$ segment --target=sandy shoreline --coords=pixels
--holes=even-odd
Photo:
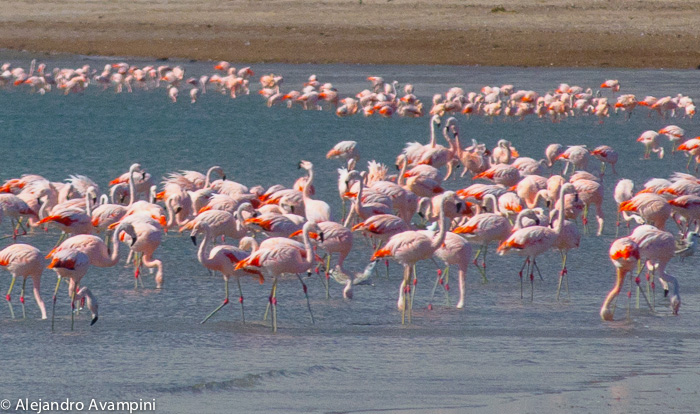
[[[425,1],[395,0],[277,0],[268,1],[242,0],[225,1],[187,0],[89,2],[82,0],[42,3],[8,0],[0,17],[0,48],[38,52],[60,52],[92,55],[225,60],[244,62],[423,64],[522,66],[669,68],[697,68],[700,64],[700,43],[696,29],[700,24],[700,0],[674,1],[599,1],[575,2],[560,0],[516,0],[503,2],[444,0]]]

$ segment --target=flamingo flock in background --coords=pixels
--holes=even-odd
[[[229,303],[229,282],[232,277],[238,285],[241,320],[245,324],[244,299],[240,278],[251,275],[272,285],[267,303],[272,315],[272,330],[277,331],[277,288],[284,275],[295,275],[301,281],[312,323],[314,319],[303,274],[317,271],[325,282],[326,298],[330,298],[330,278],[344,285],[343,298],[354,298],[353,287],[377,272],[375,264],[383,260],[389,276],[389,259],[404,267],[396,304],[403,323],[411,323],[418,275],[416,263],[438,259],[448,268],[440,271],[436,285],[446,280],[451,265],[458,266],[459,309],[466,307],[466,281],[469,264],[474,264],[486,283],[488,244],[497,243],[500,256],[513,252],[525,257],[519,276],[523,297],[523,269],[531,284],[530,301],[534,301],[534,276],[538,258],[551,251],[559,251],[562,261],[556,300],[568,273],[567,254],[580,246],[581,238],[601,236],[605,228],[604,206],[607,164],[615,175],[619,154],[612,146],[548,145],[540,158],[523,156],[513,143],[503,138],[492,149],[472,138],[467,146],[461,144],[459,122],[453,115],[523,118],[532,114],[558,123],[568,117],[590,115],[602,120],[621,110],[628,118],[638,105],[663,118],[696,113],[692,99],[682,95],[639,100],[632,94],[622,94],[618,80],[608,80],[599,85],[604,92],[563,84],[546,93],[515,89],[514,85],[486,86],[476,93],[456,87],[432,97],[432,107],[424,109],[411,84],[404,85],[401,97],[397,81],[386,82],[379,76],[368,76],[369,89],[343,98],[333,86],[311,75],[299,91],[282,92],[284,77],[268,73],[260,78],[260,92],[268,106],[284,105],[309,110],[334,110],[338,116],[430,116],[427,139],[407,143],[395,159],[399,175],[389,176],[389,167],[371,159],[364,170],[360,165],[361,149],[355,140],[341,141],[326,152],[327,162],[340,162],[337,184],[344,211],[332,211],[331,204],[317,197],[314,185],[321,180],[311,161],[301,159],[296,180],[290,186],[253,187],[228,179],[222,168],[214,165],[206,172],[172,171],[159,183],[137,162],[111,181],[107,192],[87,176],[73,175],[63,181],[52,181],[36,174],[8,179],[0,188],[0,220],[9,218],[13,242],[38,228],[61,230],[57,244],[45,257],[32,245],[14,243],[0,252],[0,263],[13,275],[6,298],[14,318],[11,294],[17,277],[23,278],[20,299],[23,312],[26,279],[32,278],[34,297],[44,320],[48,316],[40,292],[41,273],[47,266],[57,273],[51,321],[62,280],[68,280],[72,322],[76,303],[84,298],[94,323],[98,320],[97,301],[87,285],[89,268],[114,267],[120,260],[120,244],[129,248],[126,262],[133,266],[135,289],[151,283],[141,278],[141,266],[154,270],[154,288],[161,289],[171,269],[157,256],[169,230],[188,231],[195,245],[197,236],[204,236],[194,255],[203,267],[224,277],[225,300],[201,321],[206,322]],[[663,284],[672,314],[678,314],[681,304],[679,279],[666,270],[677,251],[690,256],[700,228],[700,180],[691,174],[675,173],[668,178],[652,178],[635,194],[632,180],[619,179],[613,195],[618,208],[616,238],[623,219],[631,233],[613,242],[609,254],[618,275],[599,312],[602,320],[613,320],[616,301],[627,275],[641,262],[649,273],[649,307],[655,311],[655,277]],[[56,89],[77,94],[94,84],[117,93],[165,89],[170,100],[177,102],[179,90],[189,84],[192,104],[207,93],[218,92],[236,98],[250,93],[252,68],[235,69],[228,61],[215,64],[215,74],[187,78],[182,67],[109,64],[99,73],[89,67],[49,70],[33,62],[28,72],[5,63],[0,70],[0,88],[30,88],[31,92],[44,94]],[[691,138],[675,124],[643,132],[634,139],[645,145],[644,158],[665,156],[663,141],[668,138],[675,152],[683,152],[700,164],[700,138]],[[355,273],[344,266],[360,237],[371,241],[372,249],[363,272]],[[588,235],[588,212],[594,208],[598,227]],[[599,173],[589,172],[590,164],[600,162]],[[226,237],[238,241],[236,245],[224,244]],[[454,179],[461,188],[448,191]]]
[[[386,81],[380,76],[368,76],[369,87],[364,90],[344,96],[330,83],[320,81],[314,73],[299,88],[283,92],[284,76],[270,73],[260,76],[258,93],[265,101],[267,107],[279,106],[298,107],[308,110],[333,110],[340,118],[358,114],[388,118],[393,116],[410,117],[463,115],[467,117],[482,116],[492,120],[501,117],[521,120],[528,116],[535,116],[557,122],[576,116],[593,116],[600,122],[618,112],[629,119],[634,111],[642,107],[664,119],[675,117],[693,117],[697,111],[693,99],[686,95],[656,97],[648,95],[640,99],[634,94],[617,94],[623,88],[618,80],[611,79],[601,83],[597,89],[562,83],[543,93],[522,89],[515,89],[514,85],[484,86],[478,91],[468,91],[456,86],[433,96],[429,107],[416,96],[414,85],[407,83],[400,89],[398,81]],[[163,90],[171,102],[176,104],[184,87],[191,104],[196,104],[207,92],[225,94],[233,99],[250,94],[252,78],[255,74],[251,67],[235,68],[230,62],[222,61],[213,65],[213,73],[189,76],[181,65],[155,65],[138,66],[124,62],[106,64],[101,71],[84,64],[81,68],[55,68],[47,71],[45,63],[38,64],[33,59],[28,70],[8,62],[0,66],[0,89],[24,89],[31,93],[44,94],[57,91],[67,94],[83,93],[94,84],[102,91],[112,88],[115,93]],[[683,130],[669,129],[669,139],[678,141],[683,139]],[[648,148],[655,148],[652,140],[648,142],[640,137]]]

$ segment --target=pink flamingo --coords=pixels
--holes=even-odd
[[[603,177],[605,172],[606,166],[608,164],[612,165],[613,174],[618,174],[615,170],[615,164],[617,163],[619,155],[612,147],[606,145],[602,145],[595,148],[591,153],[594,156],[601,161],[601,169],[600,176]]]
[[[309,173],[308,180],[304,186],[303,191],[303,196],[304,208],[307,221],[318,223],[330,220],[331,214],[330,206],[325,202],[321,200],[316,200],[311,198],[310,189],[313,183],[314,175],[312,162],[302,160],[299,164],[299,168],[303,168]]]
[[[202,221],[195,223],[190,236],[196,247],[196,235],[203,232],[205,236],[199,247],[197,255],[199,262],[208,269],[212,271],[218,271],[222,273],[225,284],[225,298],[222,304],[201,321],[203,324],[222,308],[229,303],[229,289],[228,285],[230,277],[235,277],[240,294],[239,299],[241,306],[241,314],[243,323],[245,323],[245,317],[243,303],[243,296],[239,277],[248,274],[253,274],[259,277],[260,284],[264,284],[264,278],[260,272],[245,269],[237,271],[235,269],[237,264],[250,255],[249,250],[254,251],[257,247],[255,240],[249,237],[244,237],[240,242],[239,247],[227,245],[221,245],[215,246],[207,256],[206,252],[211,242],[215,238],[212,233],[211,228],[207,222]]]
[[[615,240],[612,244],[609,251],[609,256],[616,269],[616,278],[614,287],[608,294],[605,299],[601,308],[600,313],[601,318],[606,321],[612,321],[615,309],[614,301],[618,296],[620,292],[627,274],[635,269],[640,258],[640,253],[638,245],[628,237]]]
[[[648,193],[639,193],[629,200],[621,203],[618,210],[622,212],[628,211],[638,213],[646,222],[651,224],[664,231],[665,224],[672,212],[672,208],[666,199],[660,195]]]
[[[602,235],[604,224],[604,214],[602,206],[604,195],[603,186],[599,182],[588,179],[575,179],[572,183],[580,199],[584,204],[583,221],[585,231],[587,231],[588,217],[588,211],[591,205],[594,205],[596,209],[596,218],[598,222],[598,229],[597,234],[598,236]]]
[[[21,276],[23,280],[20,298],[20,303],[22,304],[23,316],[25,318],[24,305],[24,296],[26,281],[28,277],[32,278],[34,297],[39,308],[43,319],[47,319],[45,305],[40,294],[40,285],[41,277],[45,263],[40,251],[35,247],[25,244],[13,244],[0,251],[0,266],[5,266],[12,276],[12,280],[6,296],[12,316],[14,317],[11,304],[11,293],[17,277]]]
[[[392,257],[404,267],[404,276],[400,288],[399,294],[398,307],[402,312],[402,324],[405,323],[406,303],[406,293],[411,293],[411,269],[413,269],[413,277],[416,278],[415,269],[415,265],[418,261],[430,259],[435,252],[444,243],[446,231],[444,211],[444,206],[448,197],[454,197],[454,192],[449,191],[442,194],[442,202],[440,206],[439,232],[432,237],[420,231],[407,231],[397,234],[390,238],[385,247],[375,252],[371,259],[373,261],[382,257]],[[409,301],[408,312],[408,322],[411,323],[411,306]]]
[[[456,306],[459,310],[464,307],[465,295],[465,287],[468,267],[471,261],[472,247],[465,239],[452,232],[447,232],[445,238],[444,243],[435,251],[434,256],[443,261],[447,267],[443,275],[438,275],[438,279],[437,283],[448,278],[449,274],[449,265],[458,265],[458,280],[460,293],[459,300]],[[445,283],[444,288],[449,292],[449,284]]]
[[[531,285],[531,301],[534,297],[534,268],[536,268],[536,257],[552,248],[562,232],[564,225],[564,214],[558,214],[558,221],[553,229],[548,227],[539,226],[535,226],[519,229],[514,232],[504,241],[499,245],[498,252],[502,256],[512,249],[520,255],[526,258],[519,274],[521,282],[521,298],[522,296],[522,270],[526,265],[530,265],[529,274]],[[573,184],[567,183],[561,186],[559,198],[563,199],[565,192],[569,192],[574,191]]]
[[[315,223],[307,222],[304,226],[303,232],[304,244],[289,239],[273,238],[267,240],[268,245],[262,245],[248,257],[238,262],[234,270],[246,269],[259,272],[273,279],[272,291],[269,298],[272,311],[272,326],[273,332],[277,332],[277,308],[276,291],[279,276],[286,273],[296,274],[303,285],[305,296],[307,291],[306,287],[298,273],[306,272],[314,263],[314,256],[310,242],[309,233],[312,229],[318,229]],[[307,294],[307,305],[311,313],[311,311]],[[311,316],[313,323],[313,314]]]
[[[54,293],[52,315],[52,331],[54,328],[54,320],[56,296],[62,277],[69,277],[69,289],[71,301],[71,331],[74,327],[75,301],[86,298],[86,305],[90,310],[92,315],[91,326],[98,321],[98,304],[91,292],[87,287],[83,287],[76,292],[81,280],[87,272],[90,264],[88,256],[84,253],[76,249],[65,249],[55,253],[48,267],[55,270],[58,275],[58,281]]]
[[[641,260],[647,261],[647,269],[651,270],[653,276],[658,271],[658,275],[664,287],[664,296],[668,295],[668,285],[671,284],[673,291],[671,292],[670,305],[673,314],[677,316],[681,303],[681,299],[679,293],[679,285],[676,278],[665,272],[665,269],[668,263],[675,255],[675,241],[674,236],[670,233],[650,225],[643,225],[636,228],[629,237],[632,240],[639,246]],[[650,287],[654,288],[653,277]]]
[[[325,266],[326,270],[326,279],[325,283],[326,291],[326,298],[329,299],[328,286],[328,281],[331,270],[331,263],[332,255],[338,253],[338,260],[335,266],[342,274],[348,274],[343,266],[345,259],[349,254],[353,245],[353,239],[352,230],[338,223],[330,221],[323,221],[325,222],[316,223],[321,234],[309,233],[310,238],[316,240],[316,245],[325,251],[327,254]],[[295,237],[301,234],[303,230],[291,234],[290,237]],[[347,292],[343,292],[346,297]]]
[[[566,264],[569,250],[580,247],[581,235],[575,223],[569,220],[565,220],[559,236],[556,240],[553,247],[559,251],[562,257],[562,267],[560,274],[557,290],[557,301],[559,299],[562,281],[566,280],[566,290],[568,296],[568,272]],[[560,214],[559,210],[553,210],[553,217],[550,218],[550,223],[553,223],[556,219],[558,214]]]
[[[663,147],[659,145],[658,139],[659,133],[653,130],[649,130],[644,132],[637,138],[637,142],[643,143],[645,147],[644,159],[649,159],[651,152],[657,153],[659,158],[662,159],[664,155],[664,151]]]
[[[634,184],[632,180],[626,179],[621,179],[617,184],[614,190],[613,197],[618,207],[617,219],[616,224],[616,237],[618,236],[620,224],[620,218],[621,212],[623,214],[629,230],[629,219],[626,212],[622,212],[619,209],[620,204],[633,198],[634,196]]]

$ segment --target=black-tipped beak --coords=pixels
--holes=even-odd
[[[132,238],[132,241],[130,246],[132,246],[136,243],[137,239],[138,238]]]
[[[93,199],[92,197],[92,203],[95,204],[96,204],[98,200],[95,196]]]
[[[418,214],[420,218],[421,216],[421,219],[425,219],[425,216],[423,212],[419,212],[416,214]]]
[[[302,164],[300,161],[298,164],[298,169],[301,169],[302,168]]]
[[[551,202],[552,201],[548,200],[546,202],[546,207],[549,208],[551,207]]]
[[[464,204],[460,202],[458,202],[457,201],[456,206],[458,212],[462,212],[465,208]]]
[[[142,180],[145,180],[146,178],[146,172],[142,172]]]
[[[98,316],[95,316],[91,321],[90,325],[92,326],[93,325],[98,321]]]
[[[322,232],[320,232],[319,237],[321,242],[323,243],[324,241],[324,233]]]
[[[190,237],[192,241],[195,246],[197,245],[197,241],[196,236],[192,236]]]
[[[399,165],[397,163],[395,166],[396,170],[400,170],[401,169]]]
[[[179,206],[175,209],[175,213],[177,214],[181,212],[182,211],[182,207],[180,206]]]
[[[221,179],[224,181],[226,180],[226,175],[223,175]]]
[[[577,192],[575,195],[574,201],[577,202],[579,201],[579,196]]]

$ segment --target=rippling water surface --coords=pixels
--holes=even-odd
[[[222,278],[209,275],[196,260],[196,249],[185,235],[168,234],[156,254],[165,264],[165,287],[155,291],[152,277],[145,276],[146,288],[134,290],[132,271],[120,265],[110,269],[92,268],[84,282],[100,300],[100,321],[90,328],[87,314],[82,312],[72,333],[65,286],[57,304],[57,331],[51,334],[49,322],[41,321],[32,297],[27,297],[27,319],[11,320],[6,306],[0,317],[3,359],[0,399],[157,400],[158,412],[264,412],[268,413],[375,412],[457,413],[462,412],[626,412],[695,411],[698,400],[699,326],[698,258],[672,262],[668,270],[679,278],[683,303],[679,317],[672,316],[661,293],[656,293],[657,313],[633,307],[630,321],[625,319],[626,298],[621,294],[615,323],[602,323],[597,312],[615,276],[606,251],[614,238],[615,208],[611,193],[618,178],[632,178],[638,186],[651,177],[664,177],[685,167],[685,157],[670,154],[664,159],[640,160],[644,149],[634,140],[645,129],[657,130],[671,122],[637,111],[629,122],[616,115],[599,125],[593,117],[572,118],[556,125],[533,117],[521,122],[459,117],[463,143],[473,137],[492,146],[502,137],[511,140],[522,155],[540,159],[548,143],[610,145],[619,150],[618,176],[606,175],[606,227],[602,237],[587,236],[569,258],[570,296],[558,303],[555,299],[560,254],[552,252],[539,259],[544,281],[536,279],[534,301],[520,298],[519,257],[491,257],[490,282],[484,285],[473,267],[469,271],[466,309],[454,309],[456,280],[449,305],[441,291],[431,312],[426,309],[436,270],[432,264],[420,263],[413,324],[403,327],[395,307],[401,267],[393,263],[388,280],[382,269],[369,285],[356,287],[355,300],[343,301],[340,286],[332,283],[329,301],[317,276],[307,280],[316,324],[311,324],[300,285],[294,277],[283,281],[279,289],[279,333],[273,334],[262,318],[270,285],[243,280],[248,323],[243,324],[235,300],[204,326],[198,322],[224,298]],[[57,182],[72,174],[87,174],[106,189],[107,183],[137,161],[156,177],[181,169],[205,170],[212,165],[221,165],[229,177],[247,185],[291,184],[301,174],[296,165],[301,158],[315,162],[317,196],[332,204],[336,220],[340,215],[335,171],[340,165],[323,157],[338,140],[357,140],[365,163],[372,158],[390,165],[407,141],[428,139],[428,119],[337,118],[333,113],[266,107],[256,93],[233,100],[210,91],[192,106],[183,90],[180,102],[171,104],[164,90],[117,95],[92,88],[82,95],[31,95],[23,91],[0,91],[0,132],[5,155],[0,166],[1,180],[35,172]],[[299,86],[312,72],[335,85],[344,96],[365,88],[368,74],[413,83],[424,102],[453,85],[473,90],[506,83],[544,93],[562,82],[594,87],[606,79],[619,79],[626,93],[661,96],[683,93],[697,98],[697,71],[585,70],[477,67],[254,65],[256,75],[272,72],[285,75],[285,89]],[[103,66],[106,61],[76,57],[45,57],[48,66]],[[359,236],[346,267],[362,270],[372,251]],[[37,232],[23,239],[47,252],[56,241],[58,232]],[[189,76],[210,73],[211,63],[170,62],[183,64]],[[49,304],[55,274],[45,271],[41,292]],[[673,120],[691,136],[700,135],[696,120]],[[9,55],[2,58],[28,67],[28,55]],[[447,183],[450,189],[467,187],[471,180],[463,179]],[[589,169],[596,172],[599,163],[592,159]],[[1,284],[6,290],[10,278],[3,277]]]

